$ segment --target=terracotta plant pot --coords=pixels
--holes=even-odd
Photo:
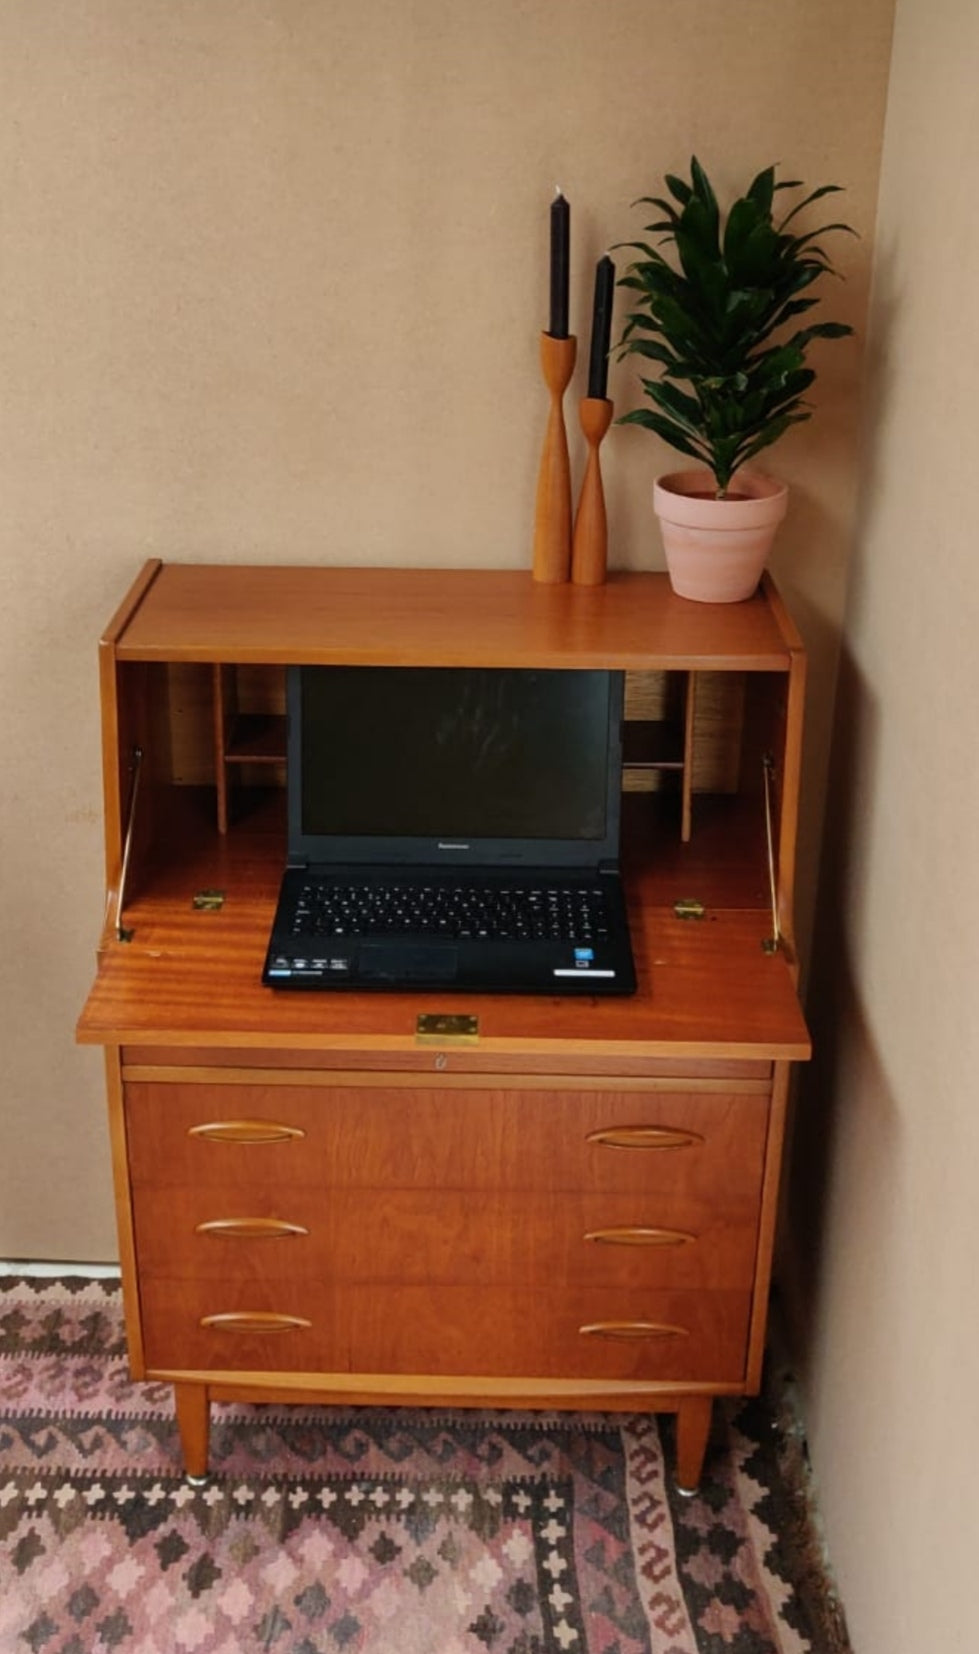
[[[715,499],[711,474],[704,470],[673,473],[657,480],[654,485],[654,509],[658,517],[671,585],[678,595],[701,602],[725,603],[745,600],[754,594],[768,557],[777,527],[786,513],[787,486],[760,473],[737,473],[728,498]]]

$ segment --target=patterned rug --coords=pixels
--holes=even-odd
[[[673,1492],[655,1420],[646,1417],[229,1406],[212,1408],[212,1476],[194,1489],[182,1478],[170,1387],[128,1381],[118,1285],[89,1279],[31,1280],[0,1276],[0,1654],[447,1654],[827,1654],[830,1643],[796,1491],[784,1481],[785,1436],[771,1411],[754,1402],[718,1415],[701,1492],[685,1500]]]

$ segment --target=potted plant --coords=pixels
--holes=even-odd
[[[833,184],[814,189],[776,222],[773,211],[777,192],[802,187],[796,182],[776,182],[774,166],[766,168],[730,206],[724,222],[710,181],[694,156],[690,182],[668,174],[664,180],[672,200],[647,196],[638,204],[655,206],[661,215],[644,232],[663,237],[658,247],[643,241],[622,244],[639,254],[619,282],[634,295],[617,350],[659,364],[661,377],[641,380],[652,406],[629,411],[618,423],[642,425],[708,470],[678,472],[656,480],[654,495],[671,581],[678,594],[705,601],[735,601],[753,594],[787,503],[785,486],[745,466],[793,425],[811,417],[803,398],[815,376],[805,359],[811,342],[850,335],[852,328],[838,322],[796,322],[820,301],[812,293],[813,284],[834,269],[818,238],[850,226],[833,223],[799,234],[791,225],[807,205],[839,189]],[[673,247],[673,262],[658,249]]]

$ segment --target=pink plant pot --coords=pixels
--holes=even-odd
[[[730,498],[714,498],[713,479],[708,471],[687,471],[663,476],[654,483],[654,507],[659,523],[671,584],[677,595],[697,601],[719,603],[743,601],[754,594],[787,506],[787,486],[761,473],[739,472],[733,480]]]

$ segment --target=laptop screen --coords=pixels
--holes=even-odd
[[[289,669],[289,858],[311,864],[408,862],[455,865],[589,866],[618,857],[623,674],[599,670],[329,666]]]

